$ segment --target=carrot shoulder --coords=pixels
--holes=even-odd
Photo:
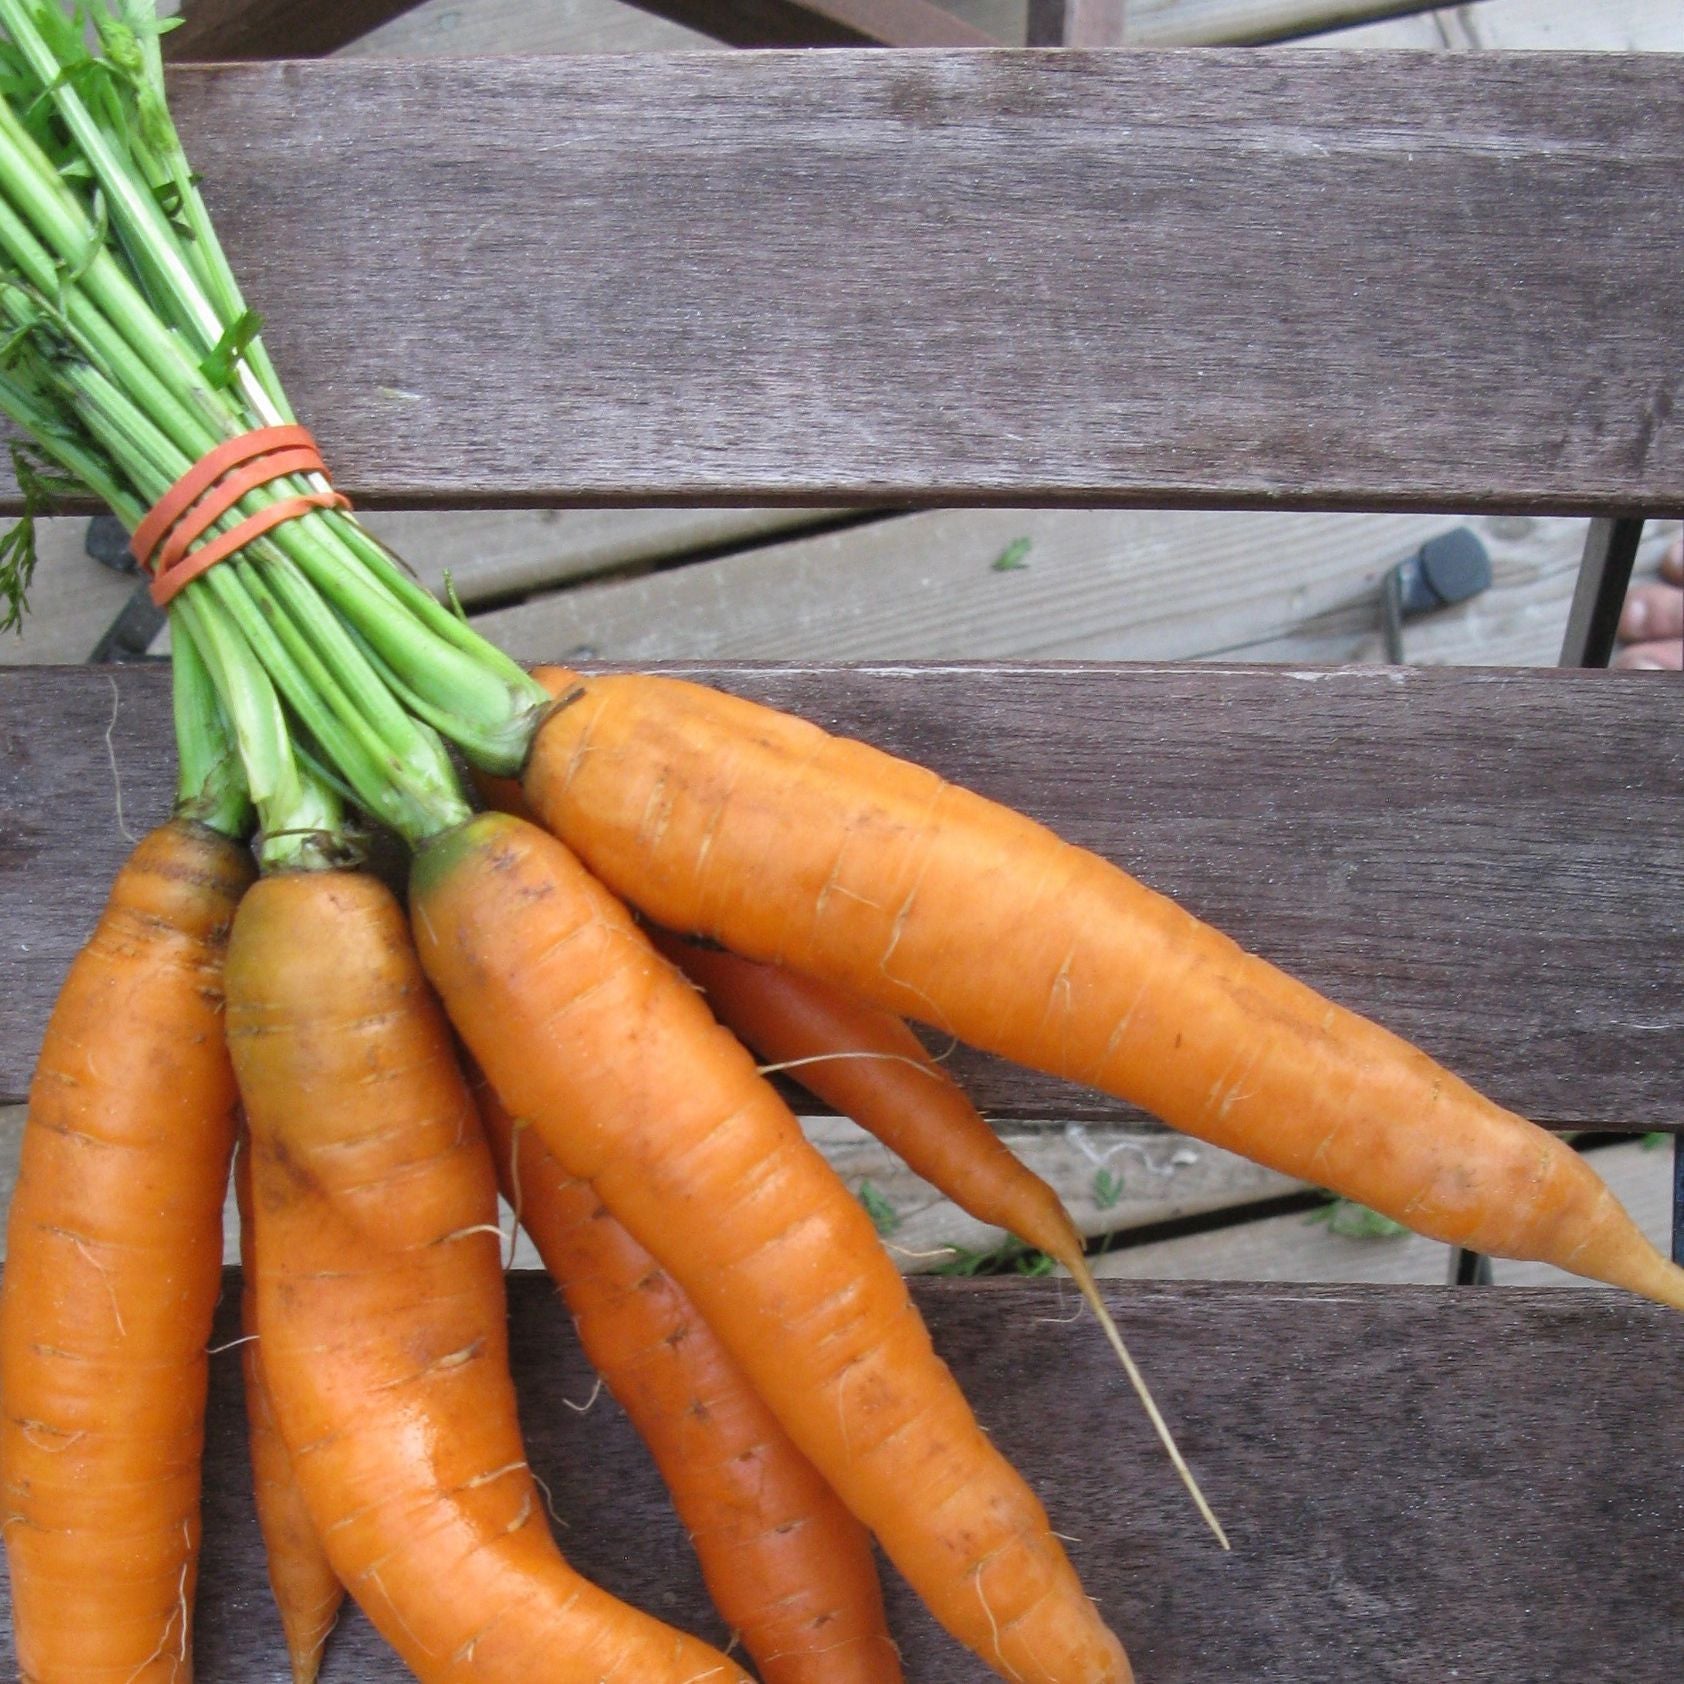
[[[1131,1676],[1122,1650],[1083,1592],[1038,1500],[979,1428],[862,1209],[822,1160],[737,1040],[715,1023],[694,989],[652,949],[624,908],[554,839],[513,817],[486,815],[429,845],[411,877],[412,918],[423,963],[475,1057],[512,1112],[531,1122],[568,1173],[591,1182],[610,1210],[684,1287],[797,1445],[877,1538],[938,1619],[985,1661],[1021,1684],[1105,1684]]]
[[[251,1132],[260,1339],[265,1377],[311,1519],[339,1578],[423,1684],[524,1684],[535,1677],[571,1684],[624,1676],[658,1684],[748,1684],[744,1674],[710,1647],[620,1603],[573,1572],[555,1547],[521,1442],[510,1375],[492,1163],[445,1024],[422,979],[400,910],[384,887],[364,876],[325,873],[265,880],[245,899],[229,953],[228,1033]]]
[[[222,960],[229,927],[252,870],[247,850],[204,826],[178,819],[145,836],[119,874],[97,928],[73,964],[49,1023],[31,1090],[0,1301],[0,1461],[18,1664],[23,1677],[51,1684],[180,1684],[190,1676],[208,1338],[221,1280],[221,1215],[234,1136],[235,1084],[222,1037]]]
[[[788,1438],[684,1292],[608,1211],[590,1185],[567,1174],[531,1128],[513,1121],[487,1086],[476,1091],[504,1191],[568,1303],[583,1349],[646,1443],[692,1540],[712,1599],[754,1660],[764,1684],[900,1684],[899,1656],[889,1636],[869,1536]]]
[[[529,803],[603,881],[664,925],[716,939],[743,955],[817,975],[878,1005],[1025,1064],[1117,1095],[1180,1129],[1351,1197],[1432,1236],[1497,1255],[1535,1258],[1684,1307],[1684,1273],[1658,1255],[1592,1170],[1565,1143],[1490,1101],[1395,1035],[1318,995],[1108,863],[1022,816],[893,757],[779,712],[681,681],[628,675],[578,680],[540,730],[522,783]]]

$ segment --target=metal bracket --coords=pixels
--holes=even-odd
[[[1590,522],[1559,664],[1564,667],[1599,668],[1608,666],[1615,646],[1618,626],[1644,528],[1644,517],[1595,518]]]
[[[118,664],[164,659],[149,653],[150,646],[165,623],[166,615],[151,600],[149,585],[143,580],[125,603],[115,620],[104,632],[88,658],[90,664]],[[116,572],[141,578],[140,570],[130,550],[128,530],[113,516],[106,514],[89,519],[84,538],[85,554]]]
[[[1674,1172],[1671,1256],[1675,1263],[1684,1264],[1684,1132],[1674,1136]]]

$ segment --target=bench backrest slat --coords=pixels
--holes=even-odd
[[[1684,340],[1683,58],[1549,55],[859,52],[220,67],[175,73],[182,128],[296,403],[352,494],[383,503],[1038,502],[1627,511],[1684,504],[1684,430],[1673,416]]]
[[[1684,975],[1683,741],[1676,729],[1676,687],[1663,676],[1535,672],[1070,667],[1047,668],[705,669],[696,673],[917,759],[1030,813],[1120,863],[1255,949],[1417,1042],[1508,1104],[1553,1125],[1684,1128],[1684,1086],[1671,1079],[1684,1022]],[[167,682],[159,672],[72,669],[0,671],[0,949],[12,966],[0,995],[0,1103],[21,1096],[53,995],[128,845],[118,828],[106,731],[122,773],[123,816],[134,831],[166,812],[172,783]],[[960,1068],[991,1115],[1098,1119],[1118,1114],[1101,1096],[1037,1079],[1010,1066],[960,1060]],[[1631,798],[1629,764],[1606,748],[1622,737],[1643,746],[1643,800]]]

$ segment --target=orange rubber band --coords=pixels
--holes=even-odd
[[[193,548],[248,492],[294,473],[328,474],[312,435],[300,425],[257,429],[215,447],[189,469],[154,506],[134,531],[130,550],[152,577],[153,601],[163,607],[194,578],[280,524],[317,509],[352,506],[344,495],[332,489],[281,500],[197,548]]]

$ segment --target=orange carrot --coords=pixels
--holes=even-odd
[[[487,1086],[475,1092],[507,1197],[566,1299],[587,1357],[646,1442],[696,1550],[712,1600],[758,1666],[764,1684],[900,1684],[898,1652],[889,1637],[869,1536],[784,1433],[682,1289],[611,1215],[588,1183],[568,1176],[531,1128],[515,1123]]]
[[[243,1140],[235,1162],[235,1180],[241,1217],[243,1370],[255,1503],[264,1542],[269,1579],[282,1622],[294,1684],[315,1684],[326,1640],[335,1625],[345,1594],[311,1522],[274,1411],[264,1374],[257,1330],[257,1282],[250,1180],[250,1139]]]
[[[31,1090],[0,1301],[0,1457],[18,1665],[23,1678],[51,1684],[178,1684],[191,1677],[191,1619],[199,1537],[200,1464],[211,1318],[221,1285],[221,1214],[234,1135],[235,1084],[222,1037],[222,958],[235,906],[253,871],[247,850],[204,825],[178,818],[145,836],[120,872],[97,928],[73,964],[49,1023]]]
[[[744,1673],[708,1646],[620,1603],[574,1573],[554,1546],[522,1447],[509,1371],[492,1163],[446,1027],[418,969],[399,907],[376,880],[342,872],[268,878],[246,897],[228,959],[228,1033],[251,1131],[260,1344],[265,1376],[310,1516],[336,1574],[423,1684],[520,1684],[537,1677],[573,1684],[623,1677],[663,1684],[749,1684]]]
[[[887,1145],[913,1169],[977,1219],[1005,1229],[1063,1265],[1097,1319],[1199,1511],[1224,1549],[1229,1539],[1186,1465],[1099,1291],[1086,1259],[1084,1239],[1053,1188],[1013,1155],[903,1020],[812,977],[755,961],[657,929],[649,931],[654,945],[702,988],[715,1015],[748,1046]]]
[[[1083,1252],[1083,1239],[1053,1188],[1021,1163],[976,1110],[964,1092],[900,1018],[813,977],[755,961],[658,929],[650,930],[653,945],[702,988],[714,1015],[760,1057],[879,1139],[919,1174],[979,1220],[1004,1229],[1063,1263]]]
[[[607,1207],[685,1289],[794,1441],[866,1525],[947,1629],[1017,1684],[1106,1684],[1131,1677],[1123,1651],[1082,1591],[1038,1501],[977,1425],[861,1207],[836,1178],[736,1040],[714,1022],[694,989],[650,947],[627,911],[552,838],[515,818],[492,813],[434,840],[419,854],[411,885],[412,920],[423,964],[475,1057],[511,1110],[531,1123],[568,1173],[591,1182]]]
[[[1112,866],[1027,819],[912,765],[779,712],[688,683],[655,677],[611,676],[576,681],[541,728],[522,779],[527,800],[603,881],[665,926],[714,938],[747,957],[790,966],[1015,1061],[1104,1090],[1149,1110],[1176,1128],[1351,1197],[1430,1236],[1499,1256],[1535,1258],[1684,1308],[1684,1272],[1660,1256],[1583,1159],[1555,1137],[1494,1104],[1397,1037],[1314,993]]]

